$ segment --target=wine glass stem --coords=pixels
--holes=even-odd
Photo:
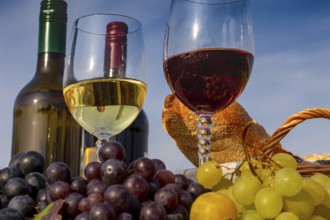
[[[212,114],[199,114],[198,125],[198,152],[199,162],[199,166],[203,164],[205,162],[209,160],[209,156],[211,144],[211,136],[212,118]]]
[[[97,157],[99,160],[98,156],[98,152],[103,145],[107,142],[109,141],[106,139],[99,139],[95,142],[96,150]]]

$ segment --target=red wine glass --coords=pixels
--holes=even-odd
[[[170,11],[165,32],[163,64],[165,76],[168,84],[173,93],[177,96],[179,100],[191,110],[198,114],[199,118],[198,123],[198,149],[199,165],[209,160],[209,156],[211,144],[211,137],[212,115],[223,110],[237,99],[244,89],[247,83],[251,73],[254,59],[254,43],[252,22],[248,0],[172,0]]]

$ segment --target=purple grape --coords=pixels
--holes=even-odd
[[[127,170],[129,175],[130,175],[134,174],[134,165],[136,161],[137,160],[134,160],[128,165]]]
[[[134,219],[138,219],[139,214],[142,206],[142,204],[136,197],[132,196],[131,202],[130,200],[131,205],[128,212],[132,215]]]
[[[173,211],[171,213],[167,214],[166,219],[167,220],[188,220],[189,218],[189,213],[185,207],[181,205],[177,205]]]
[[[36,172],[32,172],[27,175],[26,174],[25,178],[24,178],[27,183],[34,189],[38,191],[41,189],[46,187],[46,181],[45,176],[40,173]]]
[[[75,220],[90,220],[89,215],[90,215],[89,211],[87,212],[83,212],[76,216]]]
[[[4,194],[0,194],[0,202],[1,206],[0,204],[0,210],[6,208],[7,207],[9,202],[9,198]]]
[[[86,194],[89,189],[90,191],[90,189],[94,184],[102,182],[102,180],[100,179],[93,179],[89,181],[88,182],[86,188]]]
[[[138,175],[133,175],[135,174],[128,176],[123,183],[129,190],[132,194],[134,196],[140,201],[144,201],[147,196],[149,192],[149,184],[147,180],[143,177]]]
[[[160,204],[154,201],[150,201],[142,204],[142,206],[139,217],[140,220],[153,220],[157,219],[158,220],[165,220],[166,218],[166,211],[164,207]]]
[[[32,189],[31,197],[35,199],[38,193],[38,191],[46,187],[46,181],[45,176],[40,173],[36,172],[32,172],[28,174],[27,174],[24,179],[30,185]]]
[[[138,159],[134,162],[134,174],[136,174],[142,176],[148,180],[146,181],[150,181],[153,178],[156,173],[156,167],[152,160],[146,157],[142,157]]]
[[[96,204],[91,208],[89,218],[91,220],[104,220],[115,219],[116,217],[116,213],[113,207],[110,205],[106,203],[98,203],[100,204]]]
[[[39,211],[45,210],[44,209],[47,207],[48,203],[47,205],[46,201],[38,201],[40,202],[36,203]]]
[[[188,187],[190,183],[189,179],[185,176],[182,174],[174,174],[175,178],[175,184],[179,186],[181,189],[185,189],[185,191]]]
[[[164,188],[168,188],[175,191],[178,195],[181,189],[180,188],[180,187],[173,183],[170,183],[162,187]]]
[[[175,183],[175,177],[173,173],[169,170],[159,170],[155,175],[155,177],[158,181],[160,185],[160,186],[164,186],[171,183]]]
[[[62,162],[52,162],[47,168],[45,174],[46,179],[50,185],[57,181],[62,181],[66,182],[70,184],[71,182],[71,171],[68,165]]]
[[[49,195],[51,200],[54,201],[59,199],[63,199],[67,196],[72,192],[71,186],[66,182],[62,181],[57,181],[48,187],[48,189]]]
[[[86,195],[86,190],[88,182],[86,179],[79,176],[74,176],[76,177],[73,177],[71,184],[71,189],[76,192],[77,192],[83,195]]]
[[[185,207],[189,212],[190,210],[190,209],[194,200],[193,199],[193,198],[189,192],[185,190],[183,190],[181,189],[179,193],[179,199],[178,203]]]
[[[109,186],[104,182],[100,181],[98,182],[97,181],[93,184],[92,184],[88,187],[87,194],[88,195],[89,195],[93,193],[98,193],[103,194],[107,188]]]
[[[45,166],[45,160],[43,156],[39,153],[35,151],[29,151],[25,152],[21,155],[20,156],[18,160],[18,168],[19,170],[24,176],[32,172],[36,172],[43,173]]]
[[[86,198],[81,199],[78,206],[80,211],[83,212],[91,211],[90,210],[90,206],[88,198],[84,197]]]
[[[84,198],[84,196],[76,192],[74,192],[65,197],[64,202],[62,209],[62,214],[65,220],[66,219],[74,219],[77,215],[81,213],[81,212],[79,209],[79,205],[80,201]]]
[[[121,184],[126,178],[128,174],[126,165],[123,161],[115,159],[109,159],[103,163],[101,167],[101,177],[103,181],[104,182],[109,185],[117,184]]]
[[[151,178],[153,179],[149,182],[149,190],[147,198],[151,200],[155,199],[154,198],[154,194],[159,190],[157,189],[161,188],[159,183],[158,182],[155,178]]]
[[[155,159],[151,159],[155,165],[156,169],[156,171],[161,170],[162,170],[166,169],[166,165],[165,164],[162,160],[154,158]]]
[[[47,189],[45,188],[42,189],[37,192],[37,195],[35,199],[36,203],[40,202],[41,201],[46,201],[46,195]]]
[[[24,216],[31,217],[34,213],[35,212],[34,205],[34,200],[29,196],[25,194],[26,195],[18,195],[14,197],[9,201],[8,208],[13,208],[19,210],[22,214]]]
[[[128,211],[131,207],[132,204],[131,203],[133,197],[132,195],[126,186],[119,184],[115,184],[108,187],[104,194],[104,200],[111,205],[112,205],[118,214],[122,212]]]
[[[90,193],[92,194],[88,195],[87,199],[90,207],[91,207],[96,204],[101,203],[103,203],[104,202],[103,193],[102,194],[98,193]]]
[[[35,199],[35,203],[39,208],[39,210],[43,210],[48,204],[46,198],[47,190],[48,189],[44,188],[40,190],[39,190]]]
[[[14,208],[5,208],[0,210],[0,219],[7,220],[25,220],[25,218],[20,211]]]
[[[100,160],[102,163],[109,159],[115,159],[123,161],[124,160],[126,155],[125,148],[120,142],[114,140],[110,140],[102,145],[98,151],[98,156]]]
[[[165,210],[169,213],[173,211],[177,205],[178,203],[178,195],[174,190],[169,187],[165,187],[161,188],[156,192],[154,197],[154,201],[164,206]]]
[[[133,220],[133,216],[129,213],[125,212],[122,212],[122,213],[118,215],[116,220]]]
[[[101,163],[97,161],[93,161],[86,165],[86,167],[84,169],[84,174],[87,180],[89,181],[93,179],[101,179],[101,175],[100,173],[101,167]]]
[[[196,182],[191,182],[193,183],[190,183],[187,189],[187,190],[191,195],[194,201],[198,196],[199,196],[204,193],[204,187],[200,184]]]
[[[9,167],[15,170],[19,171],[19,167],[18,166],[20,156],[24,154],[26,152],[20,152],[16,154],[10,159],[8,166]]]
[[[17,170],[9,167],[6,167],[0,170],[0,189],[2,190],[4,186],[7,182],[10,179],[16,177],[23,177],[21,173]]]
[[[18,195],[29,194],[32,192],[32,188],[24,179],[19,177],[14,177],[16,178],[9,179],[5,185],[3,191],[6,196],[10,199],[13,197]]]

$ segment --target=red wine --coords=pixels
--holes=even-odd
[[[232,103],[241,93],[244,89],[248,80],[252,69],[254,57],[251,53],[242,50],[230,49],[203,49],[191,51],[176,55],[167,59],[164,63],[164,69],[167,81],[171,89],[182,102],[190,109],[198,113],[214,113],[223,109]]]

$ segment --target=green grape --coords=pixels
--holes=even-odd
[[[241,172],[250,171],[249,164],[247,161],[244,161],[241,165],[239,169],[240,171]]]
[[[307,220],[327,220],[327,219],[320,216],[314,215],[312,216]]]
[[[225,220],[229,219],[236,220],[238,215],[235,205],[231,199],[226,196],[223,195],[215,192],[207,192],[197,197],[194,201],[191,207],[189,217],[190,220],[213,219],[219,219]],[[149,219],[153,218],[151,216]]]
[[[223,173],[221,167],[218,167],[217,163],[214,161],[207,161],[200,166],[198,167],[196,177],[197,177],[197,181],[206,188],[211,188],[217,184],[218,183],[219,183],[222,178]]]
[[[248,174],[247,172],[247,174],[240,176],[234,183],[232,191],[235,199],[236,200],[243,205],[248,205],[253,203],[256,193],[260,190],[261,186],[261,183],[258,178],[253,175],[254,174]]]
[[[283,199],[281,195],[276,190],[272,188],[266,187],[267,188],[263,188],[256,194],[255,201],[255,207],[257,212],[264,218],[275,218],[281,211],[283,207]]]
[[[321,204],[317,206],[315,206],[313,214],[314,215],[320,216],[326,219],[330,219],[330,208],[327,207]]]
[[[240,215],[238,220],[264,220],[264,218],[260,216],[256,210],[252,209],[248,210],[244,212]]]
[[[240,213],[241,213],[245,211],[247,209],[235,199],[233,195],[233,186],[229,187],[227,190],[227,194],[226,194],[234,203],[239,214]]]
[[[325,194],[325,198],[321,203],[321,204],[328,208],[330,208],[330,197],[328,193]]]
[[[303,220],[307,219],[313,214],[314,208],[314,203],[310,195],[303,189],[300,192],[293,196],[288,197],[284,197],[284,201],[283,206],[284,210],[287,211],[291,212],[297,215],[299,219]]]
[[[251,163],[252,166],[257,176],[263,181],[272,175],[273,171],[269,168],[267,167],[263,167],[262,163],[256,160],[252,160]],[[253,173],[250,168],[249,164],[246,160],[241,166],[239,170],[240,170],[241,174],[241,176],[244,176],[246,174],[253,174]]]
[[[321,184],[321,185],[325,185],[329,183],[330,185],[330,177],[329,177],[326,175],[321,173],[317,173],[311,176],[311,178],[315,180]]]
[[[287,167],[286,167],[277,171],[275,175],[273,185],[274,183],[274,187],[281,195],[286,196],[292,196],[296,194],[302,189],[303,183],[303,179],[301,175],[295,169]]]
[[[290,212],[283,212],[279,214],[275,219],[276,220],[299,220],[299,218],[294,213]]]
[[[320,204],[325,199],[327,192],[323,186],[318,182],[313,179],[309,178],[305,178],[303,181],[303,189],[307,192],[308,192],[310,196],[311,196],[315,206]]]
[[[266,168],[259,167],[256,171],[256,172],[258,176],[262,181],[262,182],[267,181],[268,181],[269,178],[273,179],[272,178],[273,171],[269,168],[266,167]]]
[[[273,184],[274,176],[270,176],[268,177],[264,179],[263,179],[262,183],[262,187],[273,187]]]
[[[220,189],[215,192],[222,194],[223,195],[228,195],[228,190],[226,189]]]
[[[212,191],[218,191],[223,189],[227,189],[234,184],[233,183],[233,182],[227,178],[221,178],[221,179],[216,185],[212,186]]]
[[[323,185],[323,186],[325,190],[326,191],[324,200],[320,203],[324,205],[328,208],[330,208],[330,183],[327,183]]]
[[[279,165],[282,167],[280,168],[288,167],[292,167],[290,168],[296,169],[297,167],[297,163],[295,159],[292,155],[285,153],[278,153],[278,154],[273,155],[271,159]]]

